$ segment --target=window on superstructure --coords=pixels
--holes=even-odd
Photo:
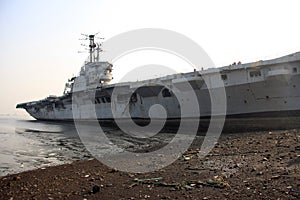
[[[135,93],[134,92],[131,96],[130,101],[134,103],[137,102],[137,94]]]
[[[164,97],[171,97],[172,95],[170,91],[166,88],[164,90],[163,88],[162,95]]]
[[[111,98],[109,97],[105,97],[106,101],[106,102],[110,103],[111,102]]]
[[[297,73],[297,68],[295,66],[293,69],[293,73]]]
[[[226,74],[222,74],[221,77],[221,78],[223,81],[227,80],[227,75]]]
[[[250,77],[257,77],[261,76],[261,71],[259,70],[255,70],[257,71],[250,71]]]

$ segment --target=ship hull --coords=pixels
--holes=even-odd
[[[273,129],[300,128],[300,94],[298,90],[295,90],[293,85],[300,85],[300,76],[295,76],[289,84],[284,84],[280,87],[276,87],[276,89],[270,90],[271,87],[266,87],[269,83],[264,81],[253,84],[245,84],[225,87],[227,98],[227,107],[226,118],[223,132],[252,131]],[[177,107],[175,99],[170,99],[166,100],[160,96],[154,98],[144,98],[143,101],[144,104],[142,113],[140,105],[131,107],[131,119],[140,125],[147,125],[150,121],[147,112],[151,105],[159,103],[172,110],[172,113],[168,113],[168,118],[164,119],[155,118],[151,120],[166,121],[165,127],[174,130],[182,120],[192,123],[199,122],[199,132],[205,132],[209,125],[211,116],[210,112],[211,106],[209,106],[210,97],[207,90],[200,91],[195,91],[199,101],[200,113],[200,117],[180,117],[180,108]],[[43,108],[36,112],[34,107],[26,110],[35,118],[39,120],[57,121],[89,121],[96,119],[104,125],[115,125],[115,119],[112,115],[111,103],[93,104],[88,105],[82,105],[76,112],[87,113],[74,117],[72,110],[72,104],[66,104],[64,108],[57,109],[54,105],[52,109]],[[89,114],[94,108],[97,118],[90,117]],[[124,117],[116,120],[127,123],[129,118]],[[258,89],[263,95],[257,94]]]
[[[118,85],[99,88],[92,90],[78,91],[53,100],[46,100],[43,102],[32,102],[20,104],[16,107],[23,108],[33,117],[39,120],[66,121],[72,121],[76,120],[83,121],[97,120],[108,123],[114,123],[115,119],[124,121],[132,119],[138,123],[145,124],[149,123],[149,110],[153,105],[158,104],[164,108],[166,115],[160,118],[160,115],[156,115],[155,120],[166,120],[167,124],[177,124],[184,120],[188,121],[199,120],[207,124],[212,116],[226,116],[225,128],[233,125],[236,127],[247,128],[243,124],[249,124],[254,127],[269,127],[265,124],[270,124],[277,128],[284,127],[285,124],[290,126],[298,124],[300,113],[300,53],[295,54],[295,56],[288,56],[269,61],[261,62],[260,65],[256,63],[252,63],[239,66],[220,68],[218,76],[222,75],[223,87],[212,87],[205,81],[216,75],[216,73],[207,71],[201,72],[194,72],[183,74],[183,77],[188,79],[193,87],[193,91],[197,98],[198,104],[200,109],[199,113],[193,113],[182,116],[181,107],[176,96],[168,93],[164,93],[165,87],[160,85],[153,85],[145,87],[138,87],[139,83],[128,83],[128,88],[134,88],[134,101],[127,102],[118,97],[112,100],[112,94],[114,90]],[[225,112],[215,112],[212,114],[212,102],[214,91],[218,91],[224,89],[225,91],[225,97],[214,100],[218,105],[218,101],[225,103]],[[175,85],[174,78],[163,79],[167,84],[169,89]],[[79,104],[73,102],[72,97],[84,97]],[[126,114],[117,117],[113,115],[114,112]],[[187,95],[185,91],[181,91],[183,96]],[[288,120],[293,121],[292,125]]]
[[[229,86],[225,87],[227,99],[227,109],[226,116],[229,118],[277,117],[299,116],[300,104],[300,91],[296,86],[300,87],[300,76],[297,75],[292,78],[290,83],[288,84],[281,83],[280,88],[277,83],[265,81],[256,82],[251,84],[245,84]],[[110,120],[114,119],[112,111],[111,103],[107,103],[95,104],[90,102],[79,106],[75,113],[81,113],[80,115],[74,116],[72,104],[64,104],[64,108],[56,108],[54,104],[47,107],[43,107],[37,110],[36,107],[26,108],[27,112],[34,118],[42,120],[65,120],[69,121],[75,119],[87,120],[96,118],[89,116],[95,109],[96,113],[97,119],[102,120]],[[130,106],[131,114],[130,118],[139,119],[147,119],[149,110],[152,105],[157,104],[163,105],[167,112],[169,120],[182,118],[180,115],[180,106],[179,108],[175,97],[171,97],[165,98],[160,95],[153,97],[148,97],[142,98],[143,104],[137,103]],[[195,90],[198,99],[200,110],[200,118],[210,118],[211,114],[210,97],[208,89],[199,90]],[[67,100],[71,103],[71,97]],[[186,117],[190,119],[194,117]]]

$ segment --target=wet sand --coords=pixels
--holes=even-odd
[[[205,158],[199,158],[199,145],[202,141],[200,136],[196,139],[190,149],[179,159],[171,165],[158,171],[144,174],[135,174],[118,171],[107,167],[96,160],[77,161],[71,164],[67,164],[24,172],[18,174],[5,176],[0,178],[0,199],[300,199],[300,130],[287,130],[283,131],[268,131],[237,134],[223,134],[214,148]]]

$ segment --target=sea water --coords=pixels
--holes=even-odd
[[[67,163],[74,161],[93,158],[102,154],[121,152],[125,149],[137,150],[138,151],[156,146],[162,146],[166,144],[171,140],[173,136],[169,134],[159,134],[151,138],[138,138],[132,137],[117,128],[113,126],[107,127],[101,127],[101,129],[108,139],[103,141],[99,140],[93,143],[92,139],[88,140],[90,144],[83,143],[74,123],[68,122],[51,122],[35,120],[26,116],[22,117],[10,116],[0,116],[0,176],[3,176],[29,170]],[[81,132],[80,134],[86,134]],[[88,130],[93,130],[93,128]]]
[[[89,153],[79,139],[75,126],[71,123],[55,123],[39,121],[31,119],[28,117],[22,117],[0,116],[0,176],[4,175],[28,170],[48,166],[61,164],[81,159],[90,157]]]

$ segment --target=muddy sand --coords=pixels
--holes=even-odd
[[[190,149],[174,163],[158,171],[147,173],[128,173],[112,169],[95,160],[78,161],[71,164],[67,164],[24,172],[17,174],[0,177],[0,199],[300,199],[300,130],[286,130],[282,131],[268,131],[237,134],[223,134],[211,152],[205,158],[199,158],[199,149],[200,139],[196,139]]]

